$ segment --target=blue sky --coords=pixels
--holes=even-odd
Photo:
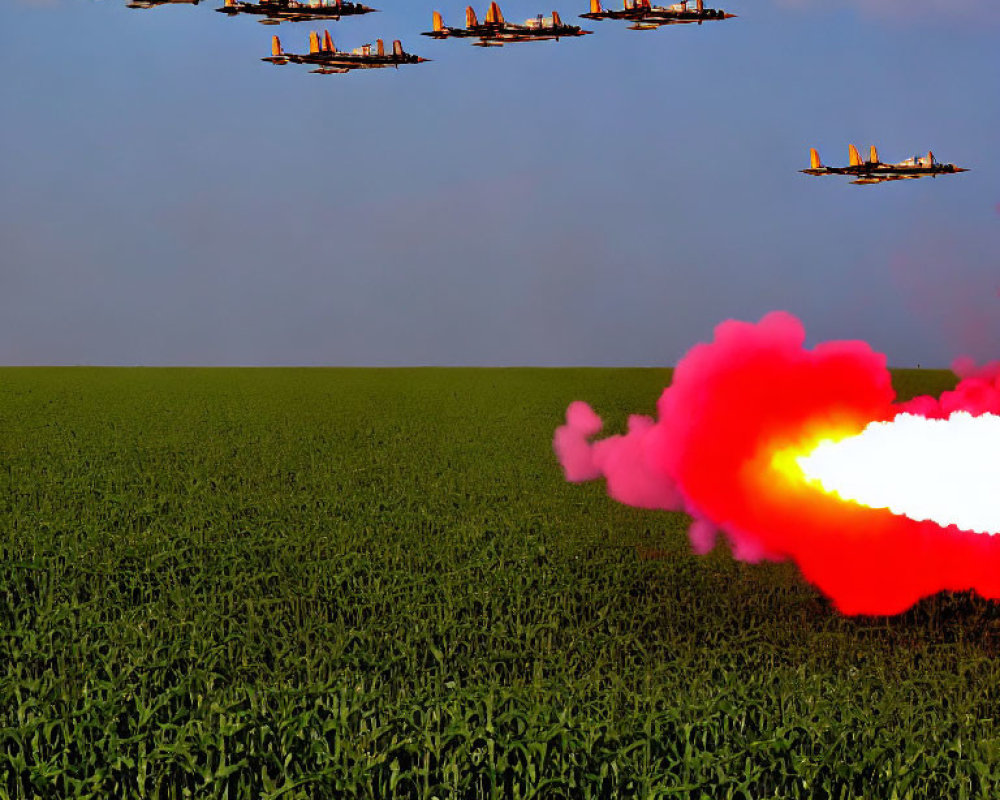
[[[382,37],[434,61],[400,70],[324,76],[261,62],[276,31],[289,52],[306,49],[310,23],[266,26],[213,12],[223,0],[131,11],[122,0],[4,0],[0,5],[0,145],[5,153],[0,208],[0,364],[670,365],[726,318],[753,319],[782,308],[803,318],[812,341],[864,338],[896,365],[946,366],[958,355],[1000,359],[1000,5],[993,0],[726,0],[717,4],[740,16],[724,22],[636,33],[614,23],[585,23],[595,36],[487,50],[423,37],[436,7],[451,25],[464,20],[464,3],[373,2],[382,12],[328,26],[342,50]],[[828,164],[845,164],[850,141],[893,162],[925,151],[972,170],[962,175],[868,187],[801,175],[814,145]],[[525,0],[502,3],[512,22],[552,9]],[[555,5],[569,22],[589,3]]]

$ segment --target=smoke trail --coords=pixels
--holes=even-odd
[[[694,347],[677,366],[673,381],[657,402],[657,419],[633,416],[626,434],[590,442],[601,427],[600,419],[584,402],[569,407],[566,424],[556,431],[554,446],[569,481],[605,478],[612,498],[640,507],[684,510],[693,517],[690,536],[695,553],[711,550],[717,530],[723,532],[736,558],[747,561],[794,559],[806,578],[828,595],[843,613],[900,613],[922,597],[947,589],[974,589],[988,597],[1000,597],[1000,539],[910,518],[848,501],[807,480],[797,459],[815,450],[821,441],[841,441],[858,435],[872,422],[888,422],[901,413],[944,419],[959,409],[975,415],[1000,411],[1000,363],[976,370],[971,363],[956,364],[962,380],[954,391],[897,405],[885,358],[860,341],[828,342],[807,351],[802,323],[787,313],[769,313],[757,324],[729,321],[717,326],[713,342]]]

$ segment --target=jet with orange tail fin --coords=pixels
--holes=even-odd
[[[284,21],[312,21],[324,19],[338,20],[345,16],[361,15],[378,11],[360,3],[347,0],[259,0],[255,3],[248,0],[225,0],[225,5],[215,10],[233,16],[240,14],[255,15],[265,17],[258,22],[267,25],[276,25]]]
[[[497,2],[491,2],[484,21],[480,23],[473,8],[469,6],[466,12],[466,28],[454,28],[445,26],[440,12],[435,11],[433,17],[433,30],[422,34],[436,39],[457,38],[471,38],[480,39],[472,45],[481,47],[500,46],[511,42],[555,40],[565,37],[577,37],[593,33],[583,30],[578,26],[564,24],[558,12],[553,11],[551,17],[538,16],[527,20],[521,25],[509,23],[505,20]]]
[[[925,177],[935,177],[941,174],[952,174],[969,171],[951,164],[944,164],[937,161],[931,151],[922,157],[918,156],[896,163],[886,163],[880,161],[876,147],[871,145],[869,161],[862,160],[859,151],[852,143],[849,147],[849,165],[844,167],[828,167],[823,165],[816,149],[810,149],[811,167],[800,171],[805,174],[817,176],[834,175],[846,175],[855,177],[851,184],[867,185],[891,181],[915,179]]]
[[[630,30],[653,30],[665,25],[701,23],[708,21],[728,19],[737,16],[721,10],[704,7],[704,0],[695,0],[695,8],[689,8],[689,0],[683,0],[666,7],[660,6],[652,6],[650,0],[624,0],[624,8],[620,11],[603,10],[600,0],[591,0],[591,12],[579,15],[584,18],[595,20],[613,19],[631,21]]]
[[[285,53],[277,36],[272,36],[272,55],[261,59],[281,66],[288,63],[306,64],[317,67],[310,72],[321,74],[340,74],[359,69],[378,69],[425,62],[429,59],[406,53],[399,40],[394,41],[392,53],[386,52],[383,40],[377,39],[374,49],[370,43],[349,52],[336,50],[328,30],[321,39],[317,32],[313,31],[310,35],[310,49],[308,54]]]

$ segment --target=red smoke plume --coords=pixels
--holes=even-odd
[[[570,404],[566,424],[555,432],[554,448],[570,482],[605,477],[611,497],[634,506],[687,511],[693,518],[690,536],[694,551],[702,555],[714,546],[717,530],[725,535],[736,558],[747,561],[794,559],[806,578],[826,594],[844,614],[894,614],[939,591],[973,589],[988,598],[1000,598],[1000,536],[973,533],[849,502],[808,482],[789,465],[824,439],[858,435],[870,422],[890,420],[902,412],[943,419],[957,409],[979,414],[1000,412],[1000,363],[977,369],[970,363],[955,363],[960,385],[937,399],[926,396],[898,405],[884,358],[861,341],[828,342],[807,351],[802,323],[789,314],[777,312],[765,316],[758,325],[730,320],[716,327],[714,342],[696,346],[683,358],[657,404],[658,419],[631,416],[626,434],[589,442],[601,427],[600,418],[582,401]]]

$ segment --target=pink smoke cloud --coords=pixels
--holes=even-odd
[[[954,391],[897,404],[885,357],[861,341],[828,342],[806,350],[802,324],[790,314],[775,312],[755,324],[728,320],[717,327],[712,342],[694,347],[676,366],[672,381],[659,398],[656,417],[631,416],[625,433],[592,442],[602,423],[591,407],[578,401],[568,406],[565,424],[557,429],[552,445],[569,481],[577,482],[604,477],[610,497],[633,506],[686,512],[693,518],[688,535],[695,554],[708,553],[720,532],[726,537],[735,558],[750,562],[792,559],[806,579],[832,598],[837,607],[846,614],[895,614],[937,591],[973,589],[986,597],[1000,598],[1000,536],[985,536],[892,513],[888,508],[862,506],[820,489],[782,466],[793,454],[810,452],[823,439],[855,436],[871,422],[888,421],[903,413],[939,418],[958,410],[976,414],[1000,412],[1000,361],[979,368],[968,359],[955,362],[961,380]]]
[[[589,440],[601,430],[603,423],[590,406],[578,400],[567,407],[566,424],[555,432],[554,449],[564,469],[567,480],[574,482],[588,481],[603,476],[607,478],[609,494],[620,502],[642,508],[672,510],[685,510],[684,499],[673,480],[648,457],[656,452],[648,450],[655,424],[652,418],[642,415],[629,416],[627,434],[609,437],[592,445]]]

